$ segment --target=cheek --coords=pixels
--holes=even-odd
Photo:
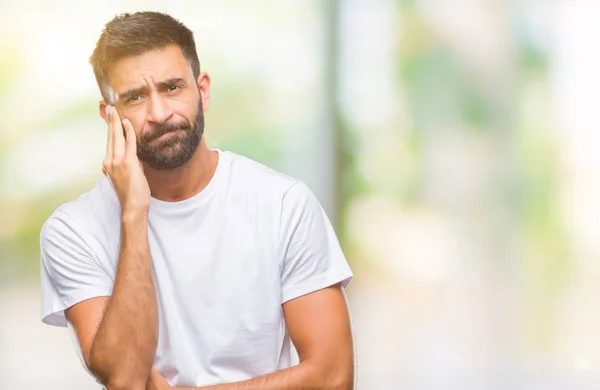
[[[187,121],[189,124],[194,122],[198,107],[197,105],[192,105],[188,102],[178,102],[178,104],[173,105],[173,109],[174,119],[179,122],[183,120]]]
[[[131,123],[135,132],[137,140],[139,140],[141,135],[142,134],[150,130],[145,120],[137,118],[129,117],[127,117]]]
[[[134,127],[136,131],[141,128],[147,117],[147,110],[145,105],[141,104],[132,107],[128,107],[123,110],[122,117],[127,119],[131,122]]]
[[[175,98],[171,102],[171,107],[175,113],[184,118],[188,120],[193,120],[197,112],[200,102],[200,92],[196,89],[187,89],[185,92]]]
[[[145,127],[146,124],[144,120],[140,120],[135,118],[128,117],[128,118],[132,125],[135,133],[137,137],[146,130]]]

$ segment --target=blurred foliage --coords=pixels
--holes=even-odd
[[[0,99],[5,98],[10,90],[18,85],[21,74],[20,70],[22,66],[22,57],[20,54],[21,49],[15,40],[2,39],[0,42]]]
[[[467,131],[473,137],[495,137],[495,132],[507,131],[518,135],[513,138],[517,156],[506,156],[506,165],[514,165],[510,171],[516,177],[508,181],[509,187],[501,189],[515,202],[505,205],[514,216],[514,224],[525,232],[520,264],[532,275],[542,273],[546,289],[556,289],[567,266],[565,237],[557,209],[558,169],[552,162],[557,158],[556,140],[542,126],[519,108],[526,103],[520,94],[517,99],[516,129],[506,129],[502,110],[495,96],[473,74],[460,58],[460,54],[432,29],[421,14],[416,0],[398,0],[396,17],[400,20],[396,53],[397,82],[407,99],[410,129],[398,129],[406,158],[412,162],[403,173],[399,192],[392,194],[406,204],[418,205],[423,202],[422,193],[425,180],[423,160],[426,147],[441,131]],[[234,151],[281,170],[284,151],[282,133],[264,112],[264,79],[230,78],[216,58],[209,68],[214,68],[212,106],[207,116],[208,143],[220,148]],[[341,240],[355,262],[362,250],[347,237],[347,208],[350,200],[383,191],[370,183],[365,173],[359,170],[357,152],[363,142],[369,142],[368,138],[356,136],[352,130],[356,125],[340,111],[335,110],[338,167],[338,203],[341,209],[338,220]],[[12,235],[0,237],[2,258],[23,259],[20,274],[27,274],[37,268],[39,252],[38,238],[41,224],[58,205],[72,199],[88,188],[99,175],[84,182],[46,194],[40,199],[13,206],[27,209],[27,219]],[[547,84],[547,54],[524,30],[516,28],[518,60],[514,83],[519,91],[527,90],[531,84]],[[1,40],[0,49],[0,101],[4,100],[17,88],[23,76],[20,71],[24,60],[15,41]],[[46,121],[35,124],[37,131],[55,128],[96,116],[98,96],[91,96],[65,107]],[[4,142],[0,149],[0,157],[6,165],[5,149],[13,146]],[[328,55],[335,57],[337,50],[331,50]]]

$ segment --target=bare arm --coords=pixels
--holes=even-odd
[[[158,323],[157,305],[147,233],[147,209],[149,202],[149,190],[135,152],[135,134],[130,124],[126,121],[127,141],[123,138],[123,132],[118,115],[115,110],[109,117],[109,138],[104,168],[111,179],[120,200],[122,212],[121,221],[121,238],[119,259],[111,298],[95,298],[80,303],[66,310],[66,316],[76,330],[86,364],[95,377],[110,390],[129,389],[133,390],[144,389],[152,366],[157,345]]]
[[[140,218],[122,222],[120,257],[112,296],[109,300],[101,323],[95,336],[89,355],[89,368],[110,390],[124,388],[131,389],[144,388],[154,359],[157,342],[157,305],[148,245],[146,220]]]
[[[264,376],[241,382],[196,388],[198,390],[352,390],[354,386],[354,366],[353,343],[349,315],[344,294],[340,286],[336,285],[289,301],[283,304],[283,309],[287,327],[300,358],[300,363],[296,366]],[[154,369],[147,390],[164,389],[172,389]],[[190,388],[177,387],[176,390],[189,390]]]

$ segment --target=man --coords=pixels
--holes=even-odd
[[[210,77],[201,72],[192,32],[168,15],[150,12],[120,15],[107,24],[90,59],[102,96],[100,114],[108,124],[107,150],[103,165],[105,176],[92,190],[56,209],[41,230],[42,318],[46,324],[70,327],[86,368],[109,390],[178,388],[228,390],[352,389],[354,376],[353,344],[349,316],[343,289],[353,276],[322,206],[304,183],[234,153],[208,149],[204,140],[204,113],[210,106]],[[301,362],[291,368],[290,340],[295,345]]]

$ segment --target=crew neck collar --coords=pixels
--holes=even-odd
[[[210,199],[212,194],[215,192],[218,182],[223,174],[225,164],[226,153],[219,149],[209,149],[218,153],[218,159],[215,171],[212,177],[206,186],[199,192],[191,197],[181,201],[168,202],[151,197],[150,212],[154,211],[171,213],[172,212],[183,212],[187,211],[191,208]]]

